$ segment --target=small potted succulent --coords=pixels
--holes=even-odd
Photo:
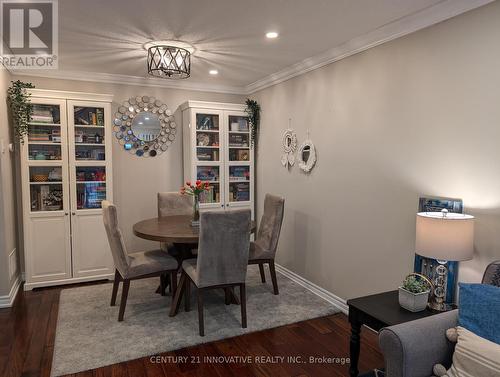
[[[404,280],[402,286],[399,287],[399,303],[401,307],[412,312],[417,312],[425,310],[428,302],[430,292],[432,288],[432,284],[428,278],[421,274],[411,273]]]

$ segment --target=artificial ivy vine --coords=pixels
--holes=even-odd
[[[30,100],[30,95],[26,89],[29,88],[34,88],[34,85],[30,83],[25,83],[19,80],[13,82],[7,91],[8,97],[8,103],[10,108],[14,131],[15,140],[24,143],[24,138],[28,133],[28,124],[31,118],[33,111],[33,106]]]
[[[246,107],[245,111],[248,115],[251,129],[251,145],[253,146],[257,144],[258,138],[258,132],[260,124],[260,114],[261,108],[257,101],[248,99],[246,101]]]

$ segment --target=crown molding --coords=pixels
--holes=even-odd
[[[55,90],[39,89],[31,88],[26,91],[31,94],[32,97],[37,97],[57,99],[82,100],[88,101],[105,102],[112,102],[114,95],[112,94],[101,94],[80,92],[66,91]]]
[[[235,111],[239,111],[243,112],[246,106],[243,104],[228,103],[214,102],[201,101],[189,100],[180,105],[181,112],[189,108],[193,108],[209,110],[222,110]]]
[[[113,84],[141,86],[146,87],[156,87],[183,90],[187,90],[233,94],[241,95],[246,94],[244,87],[205,84],[182,80],[175,81],[156,78],[143,77],[115,74],[93,72],[54,70],[37,71],[21,70],[11,70],[11,74],[18,75],[56,79],[61,79],[81,81],[105,83]]]
[[[490,3],[495,0],[444,0],[444,1],[387,24],[368,33],[353,39],[343,44],[318,55],[311,57],[252,83],[246,86],[245,90],[248,95],[319,68],[379,45],[428,27],[458,15]]]

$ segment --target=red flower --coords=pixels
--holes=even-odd
[[[187,181],[186,184],[187,186],[191,186],[191,182],[189,181]]]
[[[197,186],[200,186],[201,182],[201,180],[197,180],[196,183]]]

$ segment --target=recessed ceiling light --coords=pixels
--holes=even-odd
[[[212,69],[213,70],[209,70],[209,74],[212,75],[216,75],[218,74],[218,70]]]
[[[268,32],[267,31],[266,36],[268,39],[272,39],[277,38],[279,34],[277,32],[271,31],[272,32]]]

